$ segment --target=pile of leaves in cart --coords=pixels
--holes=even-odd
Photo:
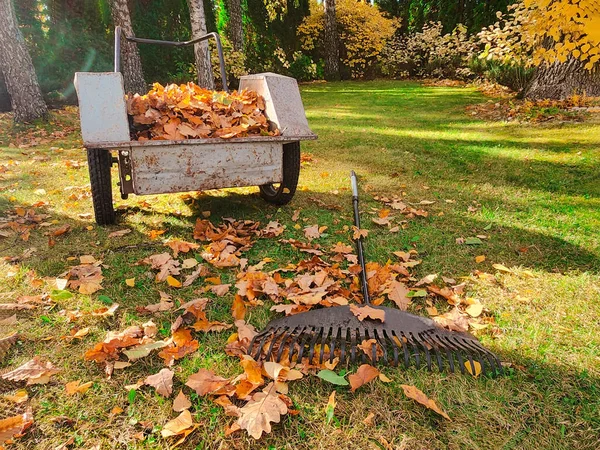
[[[299,414],[289,396],[289,383],[307,377],[315,377],[337,386],[349,386],[352,392],[373,381],[388,382],[392,380],[369,363],[375,340],[365,340],[360,345],[367,363],[350,372],[339,368],[339,349],[324,348],[325,359],[323,363],[293,354],[291,359],[284,356],[281,361],[256,361],[245,353],[257,331],[245,320],[249,309],[272,301],[271,311],[292,315],[315,308],[349,304],[357,317],[385,321],[385,316],[372,316],[374,309],[361,305],[359,268],[351,239],[368,234],[367,230],[347,227],[339,232],[341,241],[328,249],[318,243],[328,228],[317,224],[303,227],[297,222],[295,228],[303,231],[303,241],[283,237],[286,227],[275,220],[264,226],[255,221],[227,219],[217,225],[208,220],[198,219],[193,233],[196,243],[173,239],[164,242],[165,251],[143,258],[137,264],[149,267],[153,274],[159,296],[158,302],[138,307],[137,312],[146,318],[121,330],[109,331],[103,340],[89,346],[81,358],[95,363],[109,379],[117,371],[123,371],[145,358],[161,358],[164,368],[124,388],[131,393],[141,389],[154,389],[158,395],[171,399],[177,391],[172,406],[173,418],[162,425],[161,435],[179,445],[200,425],[193,420],[190,393],[212,399],[233,420],[226,426],[225,435],[243,430],[258,440],[287,414]],[[432,274],[420,279],[414,278],[410,270],[421,262],[415,250],[393,252],[394,259],[382,264],[372,262],[367,265],[368,284],[375,304],[388,303],[404,310],[410,307],[426,312],[443,327],[462,331],[495,327],[494,319],[477,300],[464,296],[464,283]],[[40,291],[39,295],[18,297],[13,304],[3,304],[3,311],[34,313],[38,309],[53,308],[75,292],[90,295],[102,290],[104,263],[91,255],[82,255],[77,264],[55,278],[37,278],[31,282]],[[6,392],[0,399],[19,405],[20,414],[0,420],[0,444],[22,436],[35,419],[28,404],[29,385],[49,383],[62,370],[43,357],[38,357],[0,373],[0,392]],[[218,333],[231,330],[224,349],[227,355],[239,361],[238,374],[226,378],[205,367],[186,378],[175,367],[184,357],[192,355],[200,348],[199,336],[203,333]],[[274,261],[268,258],[250,266],[245,254],[260,239],[277,239],[281,245],[291,246],[306,258],[266,272],[265,267]],[[92,311],[64,310],[60,312],[73,327],[65,340],[82,340],[88,335],[90,322],[117,315],[119,304]],[[234,288],[230,323],[211,320],[211,300],[205,294],[218,298],[226,295]],[[20,338],[16,333],[8,331],[18,323],[16,315],[0,320],[0,360]],[[450,420],[437,403],[414,386],[402,385],[405,395]],[[84,395],[94,382],[80,379],[66,382],[64,395]],[[196,284],[198,298],[183,303],[176,298],[176,289]],[[394,226],[391,210],[375,211],[373,222],[382,226]],[[163,322],[165,313],[176,315],[171,324],[169,337],[160,339],[158,323]],[[218,270],[235,269],[237,274],[235,283],[223,284]],[[333,390],[325,407],[328,417],[333,417],[336,396]],[[465,368],[474,376],[480,375],[481,367],[477,362],[474,371],[468,363]],[[127,235],[128,230],[111,232],[112,239]],[[132,289],[136,288],[136,279],[125,279],[124,283]],[[445,314],[439,313],[436,307],[451,308]],[[298,211],[292,220],[298,221]]]
[[[191,82],[183,85],[171,84],[163,87],[160,83],[154,83],[153,87],[147,94],[141,95],[137,94],[127,97],[127,112],[130,117],[132,139],[140,141],[151,140],[176,140],[210,138],[220,138],[225,139],[252,136],[276,136],[280,133],[273,125],[269,123],[265,114],[265,100],[255,92],[246,89],[230,93],[204,89]]]

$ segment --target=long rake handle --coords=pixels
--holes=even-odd
[[[362,236],[359,236],[359,238],[355,240],[357,248],[358,258],[361,267],[360,278],[362,292],[365,304],[369,305],[371,303],[368,290],[368,285],[366,271]],[[360,229],[360,221],[358,189],[358,183],[356,175],[354,171],[351,172],[352,197],[354,213],[354,223],[356,228]]]

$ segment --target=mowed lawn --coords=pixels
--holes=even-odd
[[[479,299],[495,323],[474,333],[507,364],[506,376],[495,378],[391,368],[381,369],[393,382],[374,381],[353,393],[312,376],[290,383],[290,395],[299,414],[287,416],[258,442],[241,431],[226,437],[223,431],[233,420],[208,398],[191,395],[194,421],[201,424],[181,448],[356,449],[596,449],[600,447],[600,123],[593,115],[582,123],[550,123],[538,125],[482,121],[465,110],[469,104],[491,101],[472,88],[426,87],[414,82],[317,83],[301,86],[309,123],[320,139],[302,146],[311,157],[303,165],[299,189],[291,205],[279,208],[263,203],[254,188],[118,199],[119,225],[101,228],[84,214],[92,212],[84,154],[78,133],[68,130],[79,125],[74,110],[53,114],[53,120],[67,133],[53,137],[38,129],[42,144],[19,149],[23,134],[7,129],[0,137],[0,217],[40,201],[49,203],[35,208],[57,226],[71,224],[71,231],[55,238],[55,246],[49,247],[45,228],[33,230],[27,242],[13,236],[0,239],[0,256],[21,259],[0,261],[0,303],[49,291],[49,284],[31,284],[31,279],[56,277],[78,262],[68,258],[89,254],[104,262],[104,289],[90,296],[77,293],[70,299],[58,299],[53,306],[19,314],[20,340],[0,363],[0,370],[18,365],[39,354],[63,370],[49,384],[27,387],[36,424],[9,448],[51,449],[74,437],[72,448],[168,448],[171,442],[160,438],[160,427],[174,416],[170,402],[148,388],[139,389],[133,399],[124,387],[159,371],[164,363],[154,354],[107,378],[97,364],[83,360],[83,353],[112,331],[148,321],[135,308],[158,302],[161,289],[183,303],[198,296],[203,280],[181,290],[155,283],[147,265],[135,265],[142,258],[168,250],[162,242],[170,237],[191,241],[195,219],[208,211],[215,224],[225,217],[268,222],[275,219],[287,227],[282,237],[304,240],[302,227],[316,224],[329,227],[318,243],[328,248],[340,241],[350,244],[347,228],[352,225],[349,171],[353,169],[360,175],[364,227],[371,229],[366,244],[367,260],[383,263],[394,258],[392,252],[416,249],[422,263],[414,269],[415,279],[433,273],[467,282],[467,297]],[[222,377],[241,373],[237,360],[224,354],[227,332],[196,335],[201,349],[175,365],[175,394],[198,368],[211,368]],[[409,218],[397,234],[371,222],[374,213],[385,206],[374,198],[396,196],[428,213],[428,217]],[[308,257],[274,239],[260,239],[245,255],[253,265],[267,257],[274,259],[263,270],[272,270]],[[73,327],[61,310],[91,311],[106,305],[106,297],[120,306],[113,318],[85,317],[77,326],[91,328],[82,341],[63,339]],[[400,384],[414,385],[440,404],[453,421],[445,419],[404,396]],[[235,289],[225,296],[212,299],[207,308],[209,319],[233,322],[230,311]],[[270,302],[249,310],[245,319],[259,328],[268,323]],[[93,386],[84,396],[66,396],[64,384],[72,380],[93,381]],[[166,338],[177,313],[168,311],[153,317]],[[327,425],[324,407],[331,391],[336,390],[335,419]],[[22,408],[0,398],[1,419]],[[214,270],[224,283],[235,283],[236,270]],[[414,299],[410,310],[425,315],[425,299]],[[110,232],[127,228],[133,232],[119,238],[107,238]],[[483,236],[479,245],[460,243],[463,238]],[[151,422],[151,431],[136,439],[145,421]],[[442,299],[429,298],[442,312],[447,309]],[[149,239],[150,230],[166,230],[156,240]],[[492,264],[503,264],[510,272],[495,270]],[[136,277],[135,287],[126,286],[125,279]],[[299,228],[291,218],[300,209]],[[362,422],[372,412],[372,425]],[[53,420],[61,415],[75,421]],[[110,413],[118,405],[124,413]],[[394,214],[395,224],[405,218]]]

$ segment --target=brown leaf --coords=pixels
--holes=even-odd
[[[368,383],[377,377],[380,373],[380,371],[374,367],[368,364],[364,364],[360,366],[355,374],[350,374],[348,378],[351,387],[351,391],[353,392],[360,387]]]
[[[281,416],[286,414],[288,410],[286,403],[278,396],[273,383],[262,392],[259,392],[253,395],[251,400],[240,409],[240,416],[236,423],[243,429],[247,431],[249,435],[258,440],[264,432],[267,434],[271,432],[271,422],[279,423]]]
[[[304,228],[304,234],[306,238],[310,240],[317,239],[321,237],[321,233],[318,224],[314,224],[316,225],[309,226]]]
[[[48,382],[51,376],[61,371],[48,361],[44,363],[40,358],[36,356],[31,360],[15,369],[1,375],[0,378],[6,380],[18,382],[21,381],[26,381],[27,385],[38,384],[44,384]]]
[[[144,381],[145,384],[151,386],[155,388],[157,393],[165,397],[169,397],[172,393],[173,381],[174,372],[164,367],[161,371],[156,374],[147,377]]]
[[[172,409],[176,412],[181,412],[188,409],[192,406],[192,404],[187,397],[183,392],[183,390],[180,391],[180,392],[174,400]]]
[[[188,410],[184,410],[178,417],[166,423],[162,429],[161,432],[162,437],[166,437],[175,436],[183,433],[187,430],[193,426],[193,422],[191,414]]]
[[[216,375],[212,371],[205,369],[201,369],[195,374],[191,375],[185,385],[196,391],[197,394],[202,396],[211,393],[215,394],[216,393],[229,384],[229,380]]]
[[[394,280],[391,284],[388,290],[388,298],[393,301],[400,310],[406,310],[411,301],[411,300],[407,295],[410,290],[406,286],[404,283]]]
[[[130,233],[132,231],[129,229],[122,229],[124,230],[120,230],[113,232],[111,232],[108,236],[109,240],[111,238],[121,237],[125,235]]]
[[[439,325],[452,331],[466,332],[468,329],[468,320],[466,316],[462,314],[458,308],[454,308],[454,309],[444,314],[433,317],[433,320]]]
[[[385,320],[385,311],[383,310],[374,308],[367,305],[362,307],[358,306],[354,304],[350,304],[350,311],[361,321],[367,318],[374,320],[379,320],[383,323]]]
[[[357,348],[364,352],[369,359],[373,362],[373,346],[375,349],[375,354],[378,359],[383,355],[383,351],[381,347],[378,343],[376,339],[369,339],[367,340],[363,340],[360,345],[357,345]]]
[[[33,418],[31,413],[29,410],[23,414],[16,416],[6,418],[0,420],[0,444],[1,444],[13,438],[14,436],[23,434],[26,429],[33,423]]]
[[[211,286],[211,292],[220,297],[223,296],[228,293],[231,286],[231,284],[221,284],[217,285]]]
[[[404,391],[405,395],[423,405],[441,415],[445,418],[451,421],[450,417],[438,406],[434,400],[428,398],[424,393],[414,386],[410,385],[401,385]]]
[[[238,294],[236,294],[232,305],[232,316],[237,320],[243,320],[245,316],[246,311],[246,307],[243,298]]]
[[[439,275],[435,274],[430,274],[420,280],[416,283],[415,283],[414,287],[419,287],[427,284],[431,284],[437,277]]]
[[[187,253],[191,250],[195,250],[199,248],[199,244],[178,240],[174,239],[164,244],[173,250],[173,258],[177,258],[180,252],[183,253]]]

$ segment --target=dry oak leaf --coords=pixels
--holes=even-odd
[[[241,428],[246,430],[254,439],[260,439],[263,433],[267,434],[271,432],[271,422],[279,423],[281,416],[286,414],[288,410],[286,403],[278,396],[273,383],[265,388],[262,392],[255,393],[250,401],[240,409],[240,416],[236,422]]]
[[[174,372],[164,367],[162,370],[157,373],[153,375],[148,376],[144,381],[145,384],[151,386],[155,388],[157,393],[165,397],[169,397],[172,393]]]
[[[48,361],[44,363],[40,358],[36,356],[31,360],[15,369],[1,375],[0,378],[6,380],[17,382],[26,381],[27,385],[38,384],[44,384],[48,382],[51,376],[61,371]]]
[[[358,388],[378,377],[380,371],[376,368],[368,364],[362,364],[358,369],[356,373],[349,375],[348,380],[350,384],[351,388],[351,392],[355,392]]]
[[[357,317],[360,322],[367,318],[374,320],[379,320],[384,323],[385,319],[385,311],[383,310],[374,308],[367,305],[362,307],[352,304],[350,306],[350,311]]]
[[[188,409],[192,406],[192,404],[187,397],[183,392],[183,390],[181,390],[175,399],[173,403],[172,409],[176,412],[181,412]]]
[[[0,420],[0,444],[2,444],[16,436],[23,434],[26,429],[33,423],[33,417],[30,409],[25,412],[26,413],[16,416],[10,417]]]
[[[391,284],[388,290],[388,298],[395,303],[397,307],[401,310],[406,310],[411,301],[411,300],[407,295],[410,290],[409,290],[405,284],[399,281],[394,280]]]
[[[81,380],[77,380],[65,384],[65,390],[68,395],[83,394],[89,390],[93,384],[92,381],[81,384]]]
[[[452,331],[466,332],[468,329],[468,320],[466,316],[461,313],[459,309],[455,307],[454,309],[444,314],[433,317],[433,320],[440,326],[448,329]]]
[[[196,391],[197,394],[201,396],[208,394],[220,395],[222,390],[229,384],[229,380],[216,375],[212,371],[205,369],[201,369],[195,374],[191,375],[186,383],[187,386]]]
[[[267,225],[262,231],[262,237],[270,237],[268,238],[276,237],[280,235],[284,232],[285,228],[283,225],[276,221],[272,221],[267,224]]]
[[[405,395],[439,414],[445,418],[451,421],[450,417],[438,406],[434,400],[428,398],[424,393],[414,386],[410,385],[401,385],[404,391]]]
[[[353,240],[357,240],[362,238],[366,238],[368,235],[369,231],[365,229],[360,229],[355,226],[352,226],[353,236]]]
[[[304,228],[304,234],[307,239],[311,240],[320,238],[323,232],[328,228],[327,226],[323,226],[319,227],[318,224],[314,224],[316,225],[309,226]]]
[[[172,240],[164,244],[173,250],[173,258],[177,258],[180,252],[183,253],[187,253],[191,250],[195,250],[200,247],[198,244],[179,240]]]

